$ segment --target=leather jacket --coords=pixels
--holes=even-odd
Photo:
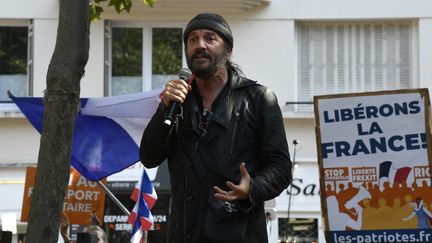
[[[167,242],[173,243],[186,242],[214,242],[227,243],[232,242],[263,243],[267,242],[264,202],[278,196],[292,181],[291,164],[281,112],[275,95],[272,91],[256,82],[240,76],[230,70],[228,83],[213,104],[212,113],[203,114],[202,103],[195,84],[182,105],[182,112],[173,128],[169,130],[163,123],[165,112],[161,104],[145,130],[140,145],[140,158],[145,167],[150,168],[158,166],[167,158],[170,175],[171,191],[171,200]],[[238,184],[241,178],[239,167],[241,162],[245,163],[252,180],[249,199],[230,203],[220,201],[214,198],[212,189],[215,185],[227,191],[226,180]]]

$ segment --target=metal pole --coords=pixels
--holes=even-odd
[[[121,210],[123,213],[129,216],[130,214],[130,212],[128,210],[115,196],[102,182],[98,181],[97,180],[98,185],[106,192],[110,199],[112,199],[115,203]],[[142,241],[143,243],[147,243],[147,232],[143,232]]]
[[[130,212],[128,210],[115,196],[102,182],[98,181],[97,180],[98,185],[106,192],[110,199],[112,199],[115,203],[120,208],[122,212],[129,216],[130,214]]]
[[[287,215],[287,224],[284,233],[284,240],[283,242],[287,243],[288,241],[288,236],[289,238],[287,231],[289,223],[290,217],[291,204],[292,192],[292,184],[290,187],[289,193],[289,197]],[[294,139],[293,142],[294,147],[292,163],[291,174],[293,180],[294,172],[295,165],[296,147],[298,143],[299,143],[297,139]]]

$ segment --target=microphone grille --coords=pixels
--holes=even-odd
[[[182,68],[179,72],[179,78],[187,81],[188,80],[190,79],[192,75],[191,71],[188,68],[184,67],[186,68]]]

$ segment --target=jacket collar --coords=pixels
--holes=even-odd
[[[230,88],[231,90],[235,90],[250,86],[255,84],[257,82],[238,75],[237,73],[232,70],[229,70],[229,74],[230,82],[229,81]]]
[[[235,105],[231,96],[236,94],[231,93],[241,89],[252,85],[256,83],[256,81],[253,81],[239,75],[235,72],[230,69],[228,75],[229,79],[226,85],[228,85],[227,89],[223,91],[222,95],[224,96],[214,111],[213,116],[213,120],[221,125],[225,128],[228,128],[231,119],[232,111]]]
[[[206,136],[207,136],[205,140],[209,142],[223,133],[229,128],[231,117],[233,113],[233,110],[236,105],[236,101],[231,96],[239,94],[232,94],[241,89],[255,84],[257,82],[248,79],[239,75],[231,70],[229,70],[229,79],[226,85],[229,85],[225,87],[220,95],[222,95],[220,102],[217,106],[213,111],[212,118],[212,122],[218,123],[210,127]],[[197,123],[200,111],[200,109],[195,99],[192,94],[187,101],[189,109],[187,116],[189,117],[190,121],[185,124],[187,126],[184,128],[198,131],[198,123]]]

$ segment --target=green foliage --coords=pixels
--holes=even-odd
[[[181,67],[182,57],[182,48],[178,48],[182,46],[182,29],[178,28],[158,28],[153,30],[153,42],[152,65],[152,74],[177,74]]]
[[[91,0],[90,3],[90,17],[92,21],[95,20],[100,19],[103,11],[103,8],[100,3],[107,2],[109,7],[114,7],[114,8],[118,14],[119,14],[124,11],[128,12],[129,13],[131,8],[133,4],[133,0]],[[143,3],[151,7],[158,1],[156,0],[143,0]]]
[[[142,76],[142,66],[143,52],[142,48],[143,44],[143,32],[141,28],[112,28],[112,76]],[[177,74],[181,67],[182,61],[182,28],[152,28],[152,74],[162,75]]]
[[[121,13],[123,11],[127,11],[129,13],[132,6],[132,0],[109,0],[108,6],[114,7],[117,13]]]
[[[27,27],[0,27],[0,74],[27,74],[27,39],[28,33]]]
[[[112,33],[112,76],[142,76],[142,44],[143,46],[142,33],[143,35],[142,29],[130,28],[113,28]]]
[[[103,12],[103,8],[101,6],[93,4],[90,4],[90,18],[91,20],[95,20],[100,19],[101,13]]]

